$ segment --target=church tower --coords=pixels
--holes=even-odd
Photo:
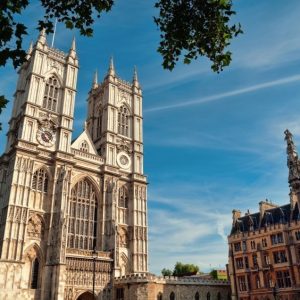
[[[120,79],[116,74],[113,59],[111,59],[108,71],[102,83],[98,83],[97,72],[95,76],[88,100],[88,109],[87,124],[88,130],[97,151],[105,160],[105,165],[103,172],[106,192],[103,196],[103,203],[104,207],[102,239],[104,249],[108,250],[113,248],[115,257],[115,276],[122,275],[133,272],[148,272],[147,219],[146,189],[147,183],[143,171],[143,138],[142,93],[135,68],[132,83]]]
[[[75,40],[71,44],[70,50],[66,53],[48,46],[45,34],[42,30],[36,43],[30,46],[27,56],[27,61],[20,67],[12,114],[9,124],[6,149],[0,160],[0,299],[82,300],[94,297],[99,300],[110,300],[112,296],[113,277],[148,272],[147,204],[146,193],[147,182],[143,169],[142,92],[138,81],[136,69],[131,83],[122,80],[116,74],[112,59],[107,73],[102,83],[98,83],[97,73],[88,96],[88,113],[83,132],[73,141],[72,137],[78,65]]]

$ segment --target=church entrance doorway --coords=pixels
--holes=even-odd
[[[86,292],[82,294],[76,299],[79,300],[95,300],[95,298],[94,298],[92,293],[88,292]]]

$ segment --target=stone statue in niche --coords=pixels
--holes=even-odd
[[[27,233],[29,237],[37,238],[41,238],[43,232],[43,228],[41,219],[39,216],[35,215],[33,215],[29,220],[27,228]]]

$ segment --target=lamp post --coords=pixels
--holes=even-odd
[[[95,267],[97,255],[96,249],[94,248],[92,253],[93,263],[93,298],[96,299],[95,296]]]

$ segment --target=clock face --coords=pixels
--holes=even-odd
[[[55,142],[55,134],[51,130],[43,128],[40,128],[37,133],[37,139],[40,144],[46,147],[51,147]]]
[[[128,169],[130,166],[131,162],[130,158],[127,153],[124,152],[120,152],[117,156],[117,162],[119,166],[123,169]]]

